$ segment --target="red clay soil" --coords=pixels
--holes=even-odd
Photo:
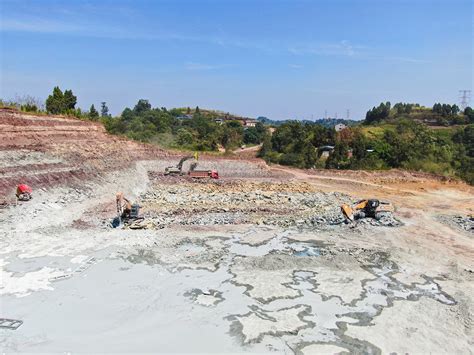
[[[108,134],[101,124],[77,119],[59,116],[40,116],[22,113],[8,109],[0,109],[0,196],[11,193],[19,183],[26,183],[35,188],[51,186],[58,184],[68,184],[96,177],[102,172],[129,167],[132,162],[138,160],[155,159],[159,156],[166,156],[170,154],[152,145],[142,144]],[[38,156],[38,152],[46,153],[59,161],[52,163],[44,163],[38,158],[30,164],[21,161],[30,154]],[[8,153],[10,160],[6,163],[2,161],[1,156]]]

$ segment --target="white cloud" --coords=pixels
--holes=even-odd
[[[61,22],[52,21],[40,19],[10,19],[6,18],[8,19],[3,19],[0,23],[0,30],[3,32],[11,31],[9,32],[25,32],[48,33],[68,33],[80,31],[83,29],[81,27]]]
[[[288,48],[289,52],[296,55],[325,55],[348,56],[350,57],[361,54],[366,47],[365,46],[357,45],[352,44],[349,40],[342,40],[336,43],[326,43],[314,44],[316,43],[302,44],[298,45]]]
[[[400,57],[394,56],[396,57],[388,57],[387,59],[400,62],[413,63],[418,64],[422,64],[429,63],[429,61],[421,59],[414,58],[408,57]]]

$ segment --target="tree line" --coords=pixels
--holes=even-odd
[[[397,103],[392,107],[390,102],[383,102],[367,111],[364,123],[369,125],[376,123],[387,122],[403,118],[413,119],[434,125],[440,125],[444,126],[474,123],[474,113],[472,108],[468,107],[463,111],[455,104],[449,104],[435,103],[432,108],[424,107],[416,103]]]
[[[454,129],[434,130],[419,122],[407,119],[400,119],[394,125],[387,127],[379,127],[382,133],[376,136],[367,133],[364,126],[349,127],[337,133],[334,129],[302,123],[295,121],[286,123],[278,127],[271,137],[265,140],[259,155],[268,162],[305,168],[354,169],[374,170],[396,168],[428,172],[450,176],[457,176],[474,185],[474,123]]]

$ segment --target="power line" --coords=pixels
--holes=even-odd
[[[470,102],[471,96],[471,90],[459,90],[460,96],[460,105],[462,110],[464,111],[466,107],[468,107]]]

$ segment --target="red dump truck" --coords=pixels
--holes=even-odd
[[[193,178],[207,178],[218,179],[219,177],[219,175],[217,171],[215,170],[193,170],[188,172],[188,175]]]

